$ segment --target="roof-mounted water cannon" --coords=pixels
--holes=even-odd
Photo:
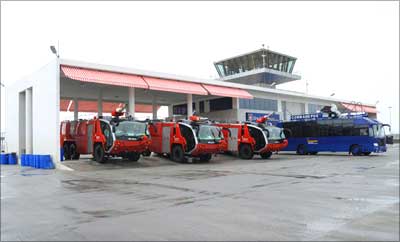
[[[119,106],[113,111],[112,111],[111,115],[114,117],[118,117],[123,116],[125,112],[124,111],[126,107],[126,105],[124,104]]]
[[[336,118],[340,116],[341,114],[341,113],[338,109],[336,105],[337,104],[331,104],[331,106],[325,106],[320,110],[322,114],[327,114],[328,117],[332,118]]]

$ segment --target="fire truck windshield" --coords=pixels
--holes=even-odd
[[[271,126],[263,124],[258,126],[263,129],[264,132],[267,137],[267,139],[272,140],[280,140],[285,139],[285,136],[281,128],[275,127],[276,126]]]
[[[223,136],[220,128],[215,126],[207,125],[199,125],[198,130],[196,130],[197,135],[199,142],[208,142],[212,141],[216,142],[220,142],[221,139],[223,139]]]
[[[147,128],[145,123],[136,122],[132,121],[124,121],[122,122],[121,122],[117,125],[115,125],[115,135],[117,139],[136,138],[142,137],[142,136],[146,135],[146,128]]]

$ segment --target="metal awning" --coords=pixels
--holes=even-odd
[[[149,87],[144,80],[140,76],[132,74],[128,74],[112,72],[83,68],[69,66],[61,65],[61,69],[65,76],[71,79],[85,82],[89,82],[103,84],[122,86],[131,87],[143,88],[147,89]]]
[[[235,88],[220,86],[203,84],[201,85],[212,95],[220,96],[231,97],[246,99],[253,99],[253,97],[251,94],[244,90],[243,89]]]
[[[79,100],[79,112],[91,112],[96,113],[98,110],[97,101],[83,100]],[[111,102],[103,101],[102,104],[103,109],[102,109],[104,113],[110,113],[116,109],[117,107],[121,107],[124,103],[115,102]],[[60,102],[60,111],[74,111],[74,107],[73,100],[65,99],[61,99]],[[152,111],[152,105],[146,104],[136,104],[135,107],[135,112],[142,113],[151,113]],[[160,107],[159,104],[158,106],[157,104],[157,111]]]
[[[360,112],[373,113],[377,113],[377,111],[376,107],[363,105],[357,104],[347,103],[343,103],[342,101],[341,105],[342,105],[347,109],[350,111],[355,112]]]
[[[196,83],[179,81],[173,80],[164,79],[144,76],[143,79],[145,80],[149,87],[149,89],[154,90],[170,92],[178,93],[191,94],[204,95],[208,95],[207,91],[201,86],[201,84]]]

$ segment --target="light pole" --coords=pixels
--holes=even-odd
[[[387,107],[389,108],[389,122],[390,126],[392,126],[391,119],[391,111],[392,107],[391,106]]]

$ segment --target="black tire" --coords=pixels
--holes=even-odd
[[[172,149],[171,156],[172,160],[176,162],[183,163],[184,161],[184,153],[183,149],[181,145],[174,145]]]
[[[252,159],[254,154],[254,153],[250,145],[248,144],[242,144],[239,149],[239,157],[242,159]]]
[[[371,154],[371,152],[363,152],[364,155],[367,156]]]
[[[103,146],[100,144],[96,144],[94,147],[94,158],[97,162],[102,163],[106,162],[105,161],[105,152]]]
[[[64,143],[63,147],[64,151],[64,156],[65,160],[69,160],[71,159],[70,146],[68,143]]]
[[[149,157],[150,156],[152,152],[148,150],[147,150],[143,152],[142,151],[142,155],[146,157]]]
[[[310,155],[317,155],[319,153],[317,152],[309,152]]]
[[[201,162],[209,162],[211,160],[212,156],[212,154],[204,154],[199,156]]]
[[[260,156],[264,159],[268,159],[272,156],[272,152],[270,151],[266,151],[268,152],[260,153]]]
[[[77,149],[76,144],[72,143],[70,146],[70,151],[71,159],[75,160],[78,159],[79,159],[80,155],[81,154],[77,153]]]
[[[139,160],[140,156],[140,154],[136,152],[129,152],[127,156],[129,161],[131,161],[135,162]]]
[[[296,153],[299,155],[306,155],[307,153],[305,145],[301,144],[297,147]]]
[[[354,156],[360,156],[362,154],[361,149],[359,145],[352,145],[350,149],[350,153]]]

